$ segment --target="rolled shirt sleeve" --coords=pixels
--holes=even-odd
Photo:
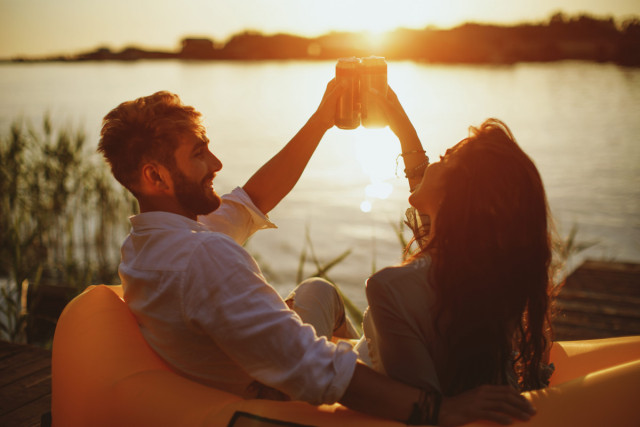
[[[198,221],[207,227],[209,230],[223,233],[229,236],[237,243],[243,245],[250,236],[260,229],[277,228],[277,226],[270,221],[268,217],[259,210],[248,195],[241,187],[237,187],[231,193],[223,195],[220,207],[213,212],[207,215],[199,216]]]
[[[244,249],[221,237],[204,240],[197,256],[192,259],[187,280],[192,283],[214,282],[210,286],[188,287],[183,297],[185,305],[189,307],[187,321],[210,337],[228,356],[251,376],[264,384],[288,394],[292,399],[305,401],[313,404],[334,403],[342,397],[353,374],[357,356],[349,344],[343,342],[336,345],[316,336],[312,327],[303,323],[297,315],[287,307],[276,291],[266,282],[254,260]],[[211,271],[217,272],[217,276],[211,278]]]

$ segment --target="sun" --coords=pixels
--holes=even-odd
[[[368,35],[372,47],[383,45],[387,34],[399,28],[420,30],[429,26],[446,27],[458,21],[459,14],[470,9],[470,4],[462,9],[459,4],[463,0],[452,0],[448,2],[437,0],[322,0],[279,0],[281,13],[277,14],[265,21],[267,2],[260,0],[244,0],[253,2],[256,6],[252,10],[251,15],[255,28],[269,27],[268,32],[285,31],[309,37],[315,37],[333,32],[343,32],[364,33]],[[455,6],[450,3],[455,2]]]
[[[364,30],[363,33],[369,46],[369,51],[374,52],[379,51],[384,45],[386,41],[387,37],[391,30],[381,31],[383,30]]]

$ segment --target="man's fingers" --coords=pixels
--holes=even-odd
[[[515,405],[511,402],[501,401],[493,401],[487,409],[493,412],[502,414],[514,418],[525,421],[529,420],[533,414],[532,414],[526,410],[523,410],[521,406]]]
[[[479,391],[486,401],[486,408],[492,412],[497,413],[521,420],[525,421],[529,419],[535,414],[535,410],[529,401],[512,388],[508,386],[486,386]]]
[[[515,420],[527,421],[535,414],[535,410],[529,401],[516,390],[509,386],[483,385],[454,397],[443,399],[441,410],[443,425],[460,425],[476,420],[486,420],[505,425],[509,425]]]
[[[338,97],[346,90],[348,86],[343,82],[338,82],[334,77],[327,85],[323,99],[324,100],[330,100]]]
[[[498,395],[494,397],[494,398],[507,403],[523,412],[533,415],[536,411],[532,404],[523,396],[517,391],[511,387],[507,386],[500,386],[505,387],[498,390],[496,390]]]
[[[504,425],[508,425],[512,424],[513,420],[512,418],[506,415],[501,413],[488,410],[483,410],[485,411],[480,411],[472,417],[474,421],[475,420],[483,420],[495,422]]]
[[[532,404],[526,398],[521,395],[516,395],[518,396],[513,396],[509,397],[509,401],[516,407],[522,411],[532,415],[536,414],[536,410]]]

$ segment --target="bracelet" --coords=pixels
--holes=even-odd
[[[400,156],[404,157],[406,155],[417,153],[427,154],[425,150],[411,150],[413,151],[405,152],[401,153]]]
[[[437,392],[427,392],[421,389],[418,401],[414,403],[412,411],[406,423],[408,425],[432,425],[434,426],[438,424],[439,412],[442,400],[442,395]]]
[[[429,159],[427,156],[426,160],[417,166],[411,169],[406,169],[404,170],[406,178],[410,179],[418,177],[422,175],[424,171],[423,169],[427,167],[429,164]]]
[[[426,150],[411,150],[413,151],[403,152],[399,154],[398,154],[395,161],[396,165],[395,172],[396,170],[396,177],[398,176],[397,171],[400,157],[403,157],[410,154],[415,154],[419,153],[426,154]],[[428,163],[429,159],[427,155],[426,159]],[[406,173],[406,168],[405,170],[405,175]]]

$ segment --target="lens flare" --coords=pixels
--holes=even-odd
[[[366,213],[371,212],[372,208],[372,206],[371,202],[365,200],[360,204],[360,208],[362,212]]]
[[[370,184],[365,187],[365,193],[368,197],[373,198],[382,199],[386,199],[390,196],[393,191],[393,187],[390,183],[384,182],[375,182]]]

